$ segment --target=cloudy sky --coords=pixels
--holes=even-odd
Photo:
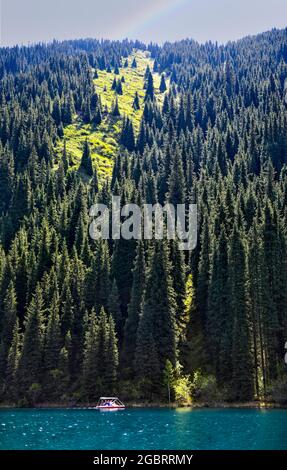
[[[1,45],[22,44],[59,39],[86,37],[121,39],[127,37],[133,39],[137,38],[146,42],[155,41],[160,43],[190,37],[202,42],[209,40],[221,42],[237,39],[246,35],[261,32],[276,27],[281,28],[287,26],[287,0],[107,0],[0,0],[2,4],[0,8],[1,20]]]

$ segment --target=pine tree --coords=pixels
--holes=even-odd
[[[233,322],[229,302],[228,274],[227,241],[225,230],[222,226],[219,239],[215,244],[212,256],[210,270],[210,282],[208,292],[207,327],[207,331],[209,339],[209,344],[210,360],[214,367],[219,384],[224,386],[230,380],[230,372],[232,368],[232,328]]]
[[[146,88],[145,101],[151,100],[152,102],[154,99],[154,89],[153,78],[151,72],[149,72],[149,73],[146,80]]]
[[[61,296],[61,332],[63,337],[65,337],[66,333],[71,329],[73,323],[74,311],[74,304],[71,292],[70,283],[70,279],[67,277],[64,282],[64,283]]]
[[[115,75],[119,75],[120,71],[119,73],[119,68],[117,64],[116,63],[114,71]]]
[[[98,331],[98,324],[95,313],[96,312],[92,311],[90,316],[89,323],[85,338],[84,354],[83,371],[83,393],[85,397],[89,400],[93,400],[98,396],[99,380],[99,375],[98,364],[99,360]]]
[[[272,206],[269,201],[264,207],[263,222],[263,235],[265,280],[264,291],[265,328],[266,342],[266,379],[268,383],[277,378],[278,368],[277,358],[279,331],[279,315],[277,303],[280,296],[279,290],[281,285],[279,271],[280,273],[280,260],[279,256],[280,250],[280,239],[277,219],[278,215]]]
[[[115,241],[114,251],[112,259],[111,272],[112,276],[116,281],[119,292],[120,299],[121,309],[124,315],[126,314],[127,306],[130,300],[130,294],[132,283],[132,269],[134,261],[136,244],[134,240],[130,240],[120,239]]]
[[[137,333],[137,338],[134,363],[134,368],[136,376],[140,382],[141,389],[149,399],[154,394],[158,394],[160,387],[160,376],[161,372],[160,367],[157,350],[155,345],[155,341],[153,335],[153,327],[152,323],[153,319],[151,318],[150,311],[146,310],[142,316],[141,316]]]
[[[65,174],[66,174],[69,168],[70,164],[69,158],[67,152],[67,143],[65,139],[64,141],[63,152],[62,157],[62,161]]]
[[[135,147],[135,142],[133,126],[132,121],[128,118],[124,119],[123,124],[120,140],[121,145],[123,145],[126,149],[130,151],[134,151]]]
[[[1,331],[0,354],[0,376],[3,380],[5,376],[5,370],[6,372],[8,354],[11,343],[12,342],[13,334],[17,320],[17,303],[16,294],[13,282],[10,281],[4,300],[3,307],[4,313],[1,326]]]
[[[83,119],[84,123],[89,124],[91,122],[92,118],[92,114],[89,100],[87,100],[87,101],[83,103],[82,110]]]
[[[107,315],[103,307],[102,307],[99,314],[98,321],[98,370],[99,383],[100,393],[103,394],[106,386],[105,379],[107,371],[109,358],[109,330],[107,320]]]
[[[166,363],[164,371],[163,370],[164,385],[166,385],[168,393],[168,399],[169,405],[171,401],[171,397],[172,387],[174,383],[174,369],[171,362],[168,360],[167,359]]]
[[[91,181],[91,196],[92,200],[95,200],[96,196],[96,195],[99,191],[99,185],[98,170],[96,165],[94,168],[94,172],[93,177]]]
[[[9,207],[11,202],[14,191],[14,186],[15,182],[14,175],[14,161],[13,154],[9,151],[7,147],[2,152],[0,146],[0,214],[6,211]]]
[[[161,93],[164,93],[167,89],[166,83],[165,80],[163,73],[161,76],[161,80],[159,89]]]
[[[97,274],[96,286],[93,287],[95,294],[97,311],[103,306],[106,311],[108,310],[108,303],[109,295],[111,290],[110,273],[110,261],[108,245],[106,241],[101,241],[99,245],[97,254],[96,263],[97,263],[96,268]]]
[[[209,227],[208,223],[207,216],[205,216],[201,232],[200,241],[200,257],[198,265],[197,286],[197,295],[196,295],[198,311],[198,323],[197,327],[203,332],[205,331],[206,327],[207,305],[208,297],[208,291],[210,268],[210,238]]]
[[[25,329],[23,341],[23,346],[19,360],[17,379],[22,397],[26,395],[33,384],[40,384],[43,373],[43,318],[44,308],[42,291],[40,287],[38,286],[28,308],[25,324]]]
[[[136,92],[135,95],[133,103],[133,109],[136,111],[140,109],[140,104],[139,99],[138,92]]]
[[[176,308],[176,313],[175,317],[177,325],[178,330],[182,340],[186,335],[186,328],[187,328],[185,307],[186,287],[186,272],[184,256],[183,251],[179,250],[178,244],[177,240],[172,240],[170,244],[170,253],[171,271],[172,283],[175,294]]]
[[[269,298],[270,294],[265,279],[266,273],[266,269],[264,257],[262,234],[257,220],[256,223],[249,233],[249,239],[250,247],[248,253],[248,265],[250,280],[249,286],[250,296],[250,306],[252,330],[252,345],[254,352],[253,356],[254,364],[255,387],[256,397],[258,399],[266,396],[267,384],[266,351],[265,324],[265,320],[268,316],[265,308],[267,307],[269,314],[270,302]],[[265,301],[265,298],[268,302],[268,305]]]
[[[6,372],[5,389],[5,394],[9,400],[16,400],[21,397],[18,393],[18,389],[19,385],[17,379],[17,374],[20,354],[21,342],[21,335],[19,329],[19,323],[18,318],[14,326],[12,341],[8,352]]]
[[[108,310],[113,319],[118,338],[122,338],[123,323],[122,316],[120,308],[120,303],[119,294],[117,286],[115,279],[112,284],[112,288],[109,296],[108,303]]]
[[[115,329],[115,324],[113,319],[111,315],[110,315],[107,322],[107,358],[108,358],[105,372],[104,383],[105,387],[113,393],[115,392],[115,387],[116,387],[118,368],[119,360],[117,343],[117,339]]]
[[[123,93],[122,84],[121,80],[118,80],[116,86],[116,92],[118,95],[122,95]]]
[[[44,349],[44,367],[48,375],[50,371],[58,367],[60,350],[61,350],[61,332],[60,328],[59,307],[59,297],[56,291],[52,300],[48,323],[46,331]]]
[[[137,338],[137,348],[135,361],[138,365],[142,359],[139,356],[142,352],[143,347],[140,342],[145,341],[142,336],[141,328],[146,329],[150,326],[151,330],[149,337],[149,341],[154,344],[156,355],[154,360],[158,362],[161,373],[165,366],[166,360],[169,359],[174,365],[176,360],[176,350],[177,336],[175,320],[175,312],[176,306],[174,292],[170,275],[170,269],[167,250],[162,241],[157,241],[155,245],[151,267],[148,276],[144,298],[142,320],[142,326],[139,328]]]
[[[253,371],[251,355],[251,345],[250,322],[247,298],[248,294],[248,278],[246,252],[246,248],[244,240],[236,226],[233,229],[229,252],[229,307],[233,313],[232,350],[232,392],[236,400],[245,401],[252,399],[253,395]]]
[[[62,120],[64,124],[72,124],[73,120],[73,117],[75,113],[75,106],[73,97],[71,93],[70,93],[68,97],[66,98],[64,102],[61,110]]]
[[[114,90],[112,91],[116,90],[117,84],[117,80],[115,76],[112,84],[111,90]]]
[[[62,116],[60,102],[59,97],[57,97],[54,102],[53,105],[53,107],[52,116],[56,124],[56,125],[60,125],[60,124],[62,120]]]
[[[121,113],[120,115],[119,103],[118,105],[118,100],[117,97],[113,106],[112,112],[112,116],[116,117],[120,117]]]
[[[101,110],[99,106],[97,106],[93,121],[96,126],[99,126],[100,125],[102,121],[102,117]]]
[[[183,170],[182,161],[180,157],[178,149],[174,153],[173,159],[171,163],[171,171],[168,183],[169,192],[168,193],[168,201],[176,207],[179,204],[186,204],[186,197],[185,180]]]
[[[144,79],[147,80],[149,76],[150,72],[151,73],[149,65],[147,65],[144,76]]]
[[[137,252],[133,272],[133,280],[131,294],[131,300],[128,306],[128,316],[125,324],[124,339],[124,356],[125,364],[129,367],[133,367],[136,345],[137,331],[142,311],[144,294],[146,275],[145,256],[143,243],[139,240],[137,247]]]
[[[84,146],[82,157],[80,165],[79,170],[84,172],[85,173],[89,176],[93,176],[93,168],[91,156],[90,146],[88,140],[86,140]]]

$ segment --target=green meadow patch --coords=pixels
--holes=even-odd
[[[86,139],[88,139],[91,149],[92,158],[94,163],[97,167],[100,180],[111,176],[112,172],[114,159],[119,149],[119,139],[122,127],[122,123],[124,116],[129,117],[133,122],[135,133],[138,133],[143,112],[145,91],[144,88],[144,77],[147,65],[153,71],[153,62],[148,52],[140,51],[134,51],[128,58],[128,67],[123,66],[126,59],[122,59],[121,67],[119,67],[119,75],[114,76],[114,71],[110,72],[97,70],[98,78],[94,79],[95,89],[101,100],[103,110],[102,121],[100,125],[87,124],[83,123],[81,117],[77,115],[72,124],[65,127],[64,132],[64,138],[58,141],[56,148],[56,152],[60,156],[62,152],[64,140],[66,140],[67,151],[70,156],[73,168],[78,167],[82,154],[83,146]],[[164,95],[159,92],[160,78],[159,74],[153,72],[155,95],[159,105],[162,105]],[[112,86],[115,76],[117,80],[125,79],[121,82],[123,94],[119,96],[112,88]],[[116,118],[110,114],[116,99],[117,96],[121,116]],[[140,109],[136,111],[133,107],[133,103],[137,91],[140,103]],[[132,62],[135,57],[137,64],[137,68],[132,68]]]

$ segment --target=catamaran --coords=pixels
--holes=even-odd
[[[100,397],[99,401],[96,407],[96,409],[103,410],[114,410],[125,409],[125,405],[122,403],[118,397]]]

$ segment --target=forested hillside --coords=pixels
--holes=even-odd
[[[200,45],[192,40],[147,46],[138,42],[81,40],[0,50],[0,400],[24,405],[39,402],[92,402],[102,395],[115,393],[128,400],[168,400],[167,387],[177,401],[204,400],[243,401],[268,398],[281,400],[287,388],[284,348],[287,332],[287,30],[273,31],[222,46],[210,43]],[[192,252],[180,251],[176,241],[92,240],[89,236],[89,208],[94,202],[110,203],[113,195],[120,195],[123,203],[198,203],[198,245]]]

